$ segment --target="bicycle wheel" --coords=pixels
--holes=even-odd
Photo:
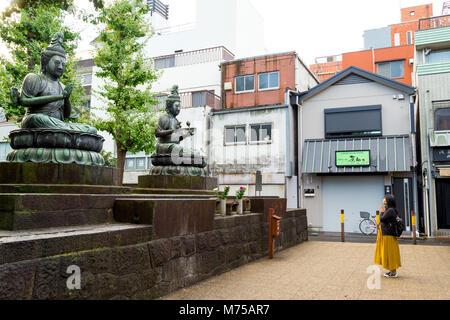
[[[377,227],[375,222],[369,219],[363,219],[360,223],[359,227],[361,232],[366,235],[368,235],[373,234],[376,230]]]

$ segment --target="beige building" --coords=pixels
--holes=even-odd
[[[355,67],[350,67],[298,97],[300,130],[298,140],[302,156],[298,163],[301,169],[302,205],[308,211],[308,222],[314,226],[320,227],[322,231],[337,232],[341,230],[340,217],[340,210],[345,209],[345,232],[360,233],[361,212],[368,212],[374,215],[379,208],[386,193],[394,194],[400,214],[405,222],[407,230],[411,230],[411,210],[418,210],[415,169],[416,163],[414,145],[415,139],[414,110],[415,88]]]

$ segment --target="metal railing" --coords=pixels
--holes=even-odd
[[[234,59],[234,55],[228,50],[225,47],[221,46],[220,47],[216,47],[192,51],[185,52],[181,52],[169,55],[161,56],[153,58],[155,63],[155,67],[161,69],[165,68],[185,66],[216,61],[228,61]]]
[[[440,16],[427,18],[419,20],[419,30],[433,29],[436,28],[446,27],[450,26],[450,15],[443,15],[445,16]]]
[[[210,91],[206,90],[190,92],[184,92],[180,93],[181,107],[182,108],[200,107],[207,106],[212,108],[216,110],[222,109],[221,98]],[[159,110],[165,109],[165,99],[159,98],[159,103],[153,107],[154,109]]]
[[[210,91],[204,90],[203,91],[191,92],[180,93],[181,105],[182,108],[198,107],[203,106],[207,106],[217,110],[221,109],[221,98]]]

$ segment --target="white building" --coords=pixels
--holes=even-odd
[[[209,138],[209,110],[221,108],[221,79],[220,64],[240,56],[245,56],[261,54],[265,52],[264,42],[263,19],[248,0],[197,0],[196,11],[196,22],[188,25],[177,25],[170,20],[170,13],[167,21],[159,11],[153,12],[150,18],[155,35],[148,42],[147,56],[153,58],[156,68],[162,71],[162,75],[152,86],[152,90],[160,101],[160,107],[164,108],[164,97],[170,93],[170,89],[174,84],[178,85],[182,103],[182,109],[178,118],[184,127],[189,120],[191,127],[196,128],[196,133],[193,137],[182,142],[182,144],[198,149],[205,154],[209,153],[207,149]],[[150,155],[141,152],[136,154],[128,154],[125,166],[124,183],[132,184],[137,183],[137,177],[147,173],[151,166]],[[115,143],[109,135],[104,132],[100,133],[105,137],[104,150],[115,153]],[[102,116],[102,111],[96,109],[102,106],[103,102],[94,95],[91,99],[91,105],[95,108],[92,112],[98,116]],[[92,90],[98,90],[103,81],[95,76],[97,68],[93,67]]]

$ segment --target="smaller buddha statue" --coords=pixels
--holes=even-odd
[[[176,117],[180,112],[180,97],[178,93],[178,85],[172,87],[171,93],[166,100],[166,112],[159,118],[155,133],[157,140],[156,151],[152,156],[152,161],[153,167],[151,173],[156,174],[190,175],[199,176],[205,176],[206,158],[195,150],[181,146],[180,143],[183,139],[194,135],[194,128],[182,128],[180,123]]]
[[[91,165],[104,165],[104,158],[99,154],[103,146],[104,138],[98,135],[96,128],[85,124],[65,122],[66,118],[71,118],[72,107],[70,101],[73,85],[69,84],[65,87],[59,80],[65,71],[66,53],[63,47],[63,32],[58,32],[53,37],[50,44],[41,54],[41,74],[31,73],[25,75],[20,92],[15,88],[11,88],[11,98],[14,104],[26,107],[27,111],[21,122],[21,129],[10,131],[11,146],[14,150],[8,154],[7,160],[13,162],[71,163]]]

